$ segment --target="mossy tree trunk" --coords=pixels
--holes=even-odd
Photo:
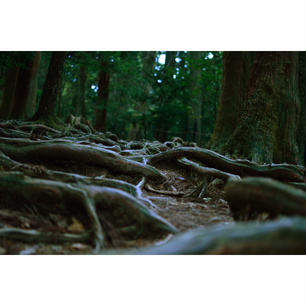
[[[98,95],[97,104],[95,112],[96,115],[95,120],[95,129],[102,132],[106,131],[107,127],[107,109],[109,94],[110,74],[108,58],[107,56],[102,55],[99,75],[98,82]]]
[[[50,63],[46,79],[43,88],[42,96],[41,97],[39,107],[33,119],[36,120],[54,121],[56,113],[56,104],[59,90],[61,85],[62,77],[63,70],[67,52],[53,52],[52,54]]]
[[[212,142],[215,147],[225,152],[247,158],[262,163],[268,163],[272,162],[279,163],[283,162],[296,163],[300,161],[301,155],[299,151],[297,139],[301,108],[298,87],[298,52],[256,52],[254,63],[250,66],[244,56],[248,58],[248,54],[243,53],[237,54],[237,72],[228,73],[230,66],[225,54],[223,82],[218,120]],[[233,94],[226,94],[225,90],[233,90]],[[223,129],[219,126],[223,124]]]

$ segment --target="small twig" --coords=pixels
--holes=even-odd
[[[152,192],[160,194],[175,196],[180,196],[178,197],[185,195],[185,193],[183,192],[178,192],[162,190],[157,190],[152,187],[148,184],[145,184],[145,189]]]

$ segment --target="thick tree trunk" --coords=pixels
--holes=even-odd
[[[47,120],[51,120],[55,118],[56,108],[56,104],[58,93],[60,86],[62,77],[62,73],[64,68],[64,64],[67,52],[53,52],[50,63],[47,76],[45,81],[41,98],[38,110],[33,119],[36,120],[40,119]]]
[[[227,141],[234,131],[237,125],[240,111],[245,99],[245,93],[250,72],[252,66],[255,53],[251,52],[224,52],[223,59],[223,72],[221,93],[217,117],[215,129],[211,141],[211,147],[222,153],[225,153],[224,147]]]
[[[110,74],[109,70],[108,63],[105,59],[102,58],[101,62],[101,66],[99,74],[98,87],[98,96],[97,105],[96,109],[95,128],[96,129],[103,132],[106,131],[107,127],[107,108],[109,93]]]
[[[14,104],[15,89],[17,82],[19,70],[19,68],[15,66],[16,67],[8,67],[5,73],[4,88],[4,90],[2,98],[2,102],[0,108],[0,118],[3,119],[8,119],[12,111]]]
[[[213,142],[217,148],[223,147],[223,151],[245,157],[258,162],[267,163],[273,162],[278,163],[284,162],[297,163],[298,159],[297,133],[300,114],[300,104],[298,92],[298,52],[256,52],[256,57],[250,73],[247,64],[243,58],[243,54],[236,54],[239,68],[237,73],[229,74],[226,57],[225,63],[220,107],[216,129],[213,138]],[[226,94],[226,87],[235,88],[232,94]],[[226,78],[231,76],[231,80]],[[225,95],[228,99],[226,103]],[[219,126],[223,124],[223,129]]]

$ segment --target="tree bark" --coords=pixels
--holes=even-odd
[[[211,147],[222,153],[225,153],[224,147],[227,141],[234,131],[237,125],[240,111],[245,99],[245,93],[250,72],[252,66],[255,53],[251,52],[224,52],[223,59],[223,71],[221,93],[215,129],[210,143]]]
[[[86,79],[87,70],[85,65],[83,63],[80,68],[79,74],[80,80],[80,101],[81,111],[81,115],[85,120],[86,118],[86,110],[85,97]]]
[[[15,89],[14,99],[12,111],[10,117],[14,119],[27,119],[32,116],[35,110],[36,95],[37,87],[37,81],[38,69],[40,64],[41,52],[30,53],[26,52],[20,54],[20,58],[21,58],[19,70],[18,77]]]
[[[18,76],[19,70],[20,69],[16,66],[12,67],[7,68],[5,73],[4,90],[2,98],[2,101],[0,109],[0,118],[3,119],[8,119],[12,111],[14,104],[15,89],[16,87]]]
[[[98,95],[96,111],[95,125],[95,129],[103,132],[106,131],[107,127],[107,108],[109,93],[110,74],[108,65],[108,61],[104,58],[102,56],[99,75],[98,86]]]
[[[190,96],[188,118],[188,140],[192,141],[196,141],[199,146],[201,142],[201,124],[202,120],[201,115],[202,111],[201,90],[201,67],[200,63],[202,52],[190,52],[191,56],[191,73]]]
[[[172,88],[173,80],[173,76],[175,69],[176,64],[175,59],[177,51],[166,51],[166,59],[164,69],[163,85],[162,86],[166,89],[162,91],[160,98],[160,102],[159,117],[157,125],[157,129],[156,138],[163,142],[167,140],[168,136],[168,129],[169,129],[167,116],[163,115],[166,113],[166,107],[171,98],[173,100],[172,93],[173,92],[169,92],[169,88]]]
[[[211,142],[219,149],[231,154],[246,157],[257,162],[266,163],[280,163],[284,162],[297,163],[299,155],[297,140],[298,123],[300,116],[300,103],[298,91],[298,52],[256,52],[254,62],[249,70],[248,54],[243,53],[235,54],[237,62],[234,66],[238,69],[236,73],[232,69],[229,61],[225,54],[223,81],[220,106],[215,132]]]
[[[306,82],[306,52],[299,52],[299,68],[298,66],[299,74],[299,93],[301,105],[300,118],[299,117],[298,131],[298,135],[297,135],[299,150],[301,157],[301,158],[304,162],[305,167],[306,165],[306,90],[305,86]]]
[[[52,54],[50,63],[46,79],[44,85],[42,94],[38,110],[34,116],[33,120],[40,120],[38,119],[47,120],[51,120],[55,119],[57,97],[61,82],[65,59],[68,52],[53,52]]]

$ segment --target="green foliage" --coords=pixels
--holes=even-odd
[[[188,114],[191,110],[190,102],[192,98],[191,91],[192,83],[191,72],[192,66],[201,69],[201,87],[192,93],[199,97],[202,102],[202,130],[201,138],[203,143],[207,142],[213,130],[215,121],[221,84],[222,64],[222,52],[202,52],[199,62],[193,62],[191,52],[182,51],[174,52],[153,51],[149,52],[136,51],[128,52],[112,51],[114,52],[70,52],[66,59],[61,91],[61,95],[58,99],[58,113],[63,121],[71,114],[80,115],[80,69],[82,65],[86,67],[85,94],[86,116],[93,123],[95,119],[95,110],[102,106],[97,104],[98,88],[98,77],[101,66],[101,56],[107,63],[107,68],[110,74],[109,97],[107,112],[107,128],[122,138],[149,139],[161,138],[162,133],[168,138],[179,136],[187,139]],[[0,52],[0,91],[5,69],[16,62],[22,67],[21,52]],[[39,72],[37,98],[39,102],[48,69],[51,52],[42,52],[42,58]],[[28,51],[28,56],[32,55]]]

